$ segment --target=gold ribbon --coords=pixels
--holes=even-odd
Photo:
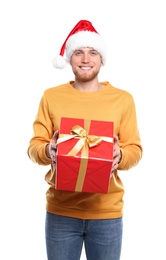
[[[67,155],[68,156],[75,156],[80,150],[81,152],[81,159],[79,171],[76,186],[75,191],[82,191],[82,189],[86,173],[87,165],[88,161],[88,157],[89,149],[98,145],[103,141],[110,142],[108,143],[113,143],[113,138],[109,137],[92,135],[88,135],[87,132],[89,132],[90,122],[88,119],[86,122],[84,122],[88,131],[87,131],[82,127],[78,125],[76,125],[71,129],[70,134],[59,134],[59,137],[57,141],[57,144],[61,143],[74,138],[78,139],[78,141],[70,151]]]

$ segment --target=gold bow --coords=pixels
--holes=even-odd
[[[86,147],[86,151],[88,147],[91,148],[100,144],[102,141],[101,137],[100,137],[93,135],[88,135],[86,130],[80,126],[78,124],[71,129],[70,134],[74,136],[74,137],[79,139],[79,140],[73,148],[68,154],[69,156],[73,156],[77,154],[83,147]],[[87,151],[86,154],[87,155],[88,155]]]

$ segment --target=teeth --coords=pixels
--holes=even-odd
[[[81,69],[86,70],[92,69],[89,67],[81,67]]]

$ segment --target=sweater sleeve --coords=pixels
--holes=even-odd
[[[33,137],[31,138],[27,152],[30,159],[34,162],[40,165],[47,165],[51,164],[51,159],[47,157],[45,150],[46,149],[46,145],[49,144],[51,137],[52,139],[53,133],[53,129],[52,124],[49,113],[48,104],[47,100],[44,95],[43,95],[40,101],[38,110],[35,121],[34,120],[33,127]]]
[[[133,98],[130,94],[128,99],[124,99],[123,108],[123,114],[120,126],[119,137],[119,144],[121,149],[122,155],[122,159],[120,163],[119,164],[118,170],[127,170],[133,167],[138,164],[138,163],[142,157],[143,150],[140,138],[139,129],[138,129],[136,112],[135,105]]]

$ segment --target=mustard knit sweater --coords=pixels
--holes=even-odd
[[[124,203],[123,199],[124,191],[124,186],[118,174],[118,170],[127,170],[137,165],[142,156],[142,149],[137,122],[135,106],[132,95],[126,91],[114,87],[108,82],[102,82],[105,86],[100,90],[92,92],[82,92],[72,87],[71,82],[45,90],[41,99],[37,115],[33,125],[34,134],[29,144],[28,151],[28,155],[32,161],[40,165],[50,165],[50,170],[46,173],[45,178],[49,185],[49,187],[46,193],[46,210],[49,212],[66,216],[84,219],[99,219],[118,218],[123,215],[123,207]],[[51,170],[51,159],[46,156],[45,149],[46,144],[48,144],[53,135],[53,132],[59,129],[61,117],[82,118],[93,120],[114,121],[114,134],[119,137],[119,143],[122,153],[122,158],[117,171],[115,171],[110,181],[110,190],[108,194],[90,193],[63,191],[59,191],[55,189],[55,177]]]

